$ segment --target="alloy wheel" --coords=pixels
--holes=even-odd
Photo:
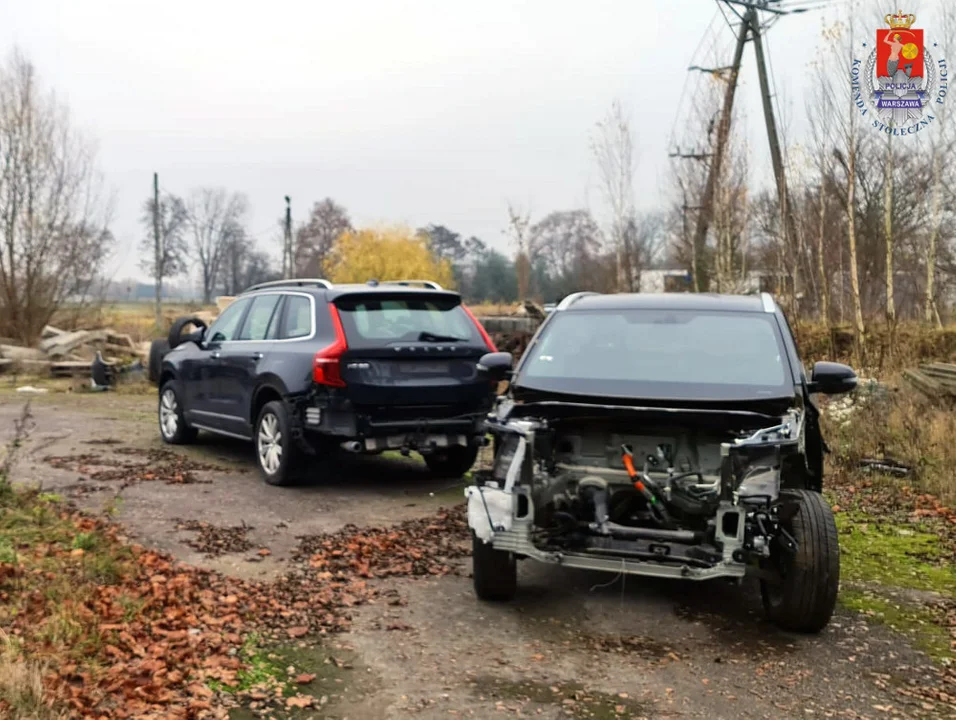
[[[273,475],[280,469],[282,457],[282,435],[277,417],[273,414],[267,413],[261,418],[257,440],[257,448],[260,465],[267,474]]]
[[[175,437],[179,425],[178,410],[178,404],[175,393],[171,388],[167,388],[162,395],[160,405],[160,424],[163,435],[168,439]]]

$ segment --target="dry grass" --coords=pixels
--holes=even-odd
[[[956,505],[956,441],[956,414],[952,410],[938,405],[908,388],[891,389],[885,396],[864,400],[843,424],[828,422],[827,434],[834,448],[836,462],[846,470],[856,471],[864,459],[888,459],[911,468],[913,484],[921,490],[937,496],[950,507]]]
[[[137,342],[147,341],[167,333],[174,320],[180,316],[205,310],[217,313],[216,306],[205,306],[200,303],[163,304],[163,326],[157,330],[153,305],[149,303],[117,303],[80,308],[70,307],[59,310],[51,322],[53,326],[67,330],[109,328],[121,334],[128,334]]]
[[[58,709],[49,697],[43,683],[45,667],[35,661],[25,657],[19,645],[4,632],[0,630],[0,717],[21,720],[64,720],[68,717],[66,713]]]

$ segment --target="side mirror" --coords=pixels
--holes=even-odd
[[[808,389],[810,393],[839,394],[850,392],[857,387],[858,379],[856,374],[849,366],[838,363],[821,361],[814,364]]]
[[[499,382],[509,378],[512,372],[513,359],[511,354],[506,352],[497,352],[493,353],[488,353],[482,356],[477,364],[478,373],[483,373],[490,381]]]

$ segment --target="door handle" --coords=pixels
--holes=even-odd
[[[211,353],[211,357],[214,359],[219,359],[220,357],[220,353],[219,351],[215,351]]]
[[[252,353],[251,357],[256,360],[260,360],[263,358],[264,354],[261,352],[256,351]]]

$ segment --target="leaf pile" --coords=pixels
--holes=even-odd
[[[255,547],[247,537],[248,532],[254,528],[244,523],[238,526],[224,527],[216,526],[203,521],[175,519],[177,530],[184,530],[197,533],[196,537],[185,542],[195,550],[202,553],[208,558],[218,557],[230,553],[243,553]]]
[[[348,525],[336,533],[301,538],[295,559],[308,558],[309,567],[338,576],[356,575],[363,578],[414,575],[440,576],[454,571],[445,561],[470,555],[468,544],[469,533],[464,505],[448,510],[441,508],[436,516],[410,520],[390,528],[361,529],[354,525]]]
[[[115,447],[110,455],[87,453],[59,456],[46,456],[44,461],[53,467],[78,473],[92,480],[100,482],[122,481],[126,486],[140,482],[160,481],[169,484],[193,484],[209,482],[198,478],[196,473],[208,471],[226,471],[221,466],[194,460],[184,455],[162,448],[145,449],[126,447]]]
[[[303,542],[306,555],[288,575],[271,583],[243,581],[187,566],[165,555],[126,543],[119,526],[61,507],[35,493],[17,493],[0,506],[0,627],[9,637],[10,648],[21,657],[40,661],[49,669],[44,683],[51,696],[66,705],[72,716],[97,719],[152,718],[225,718],[225,708],[244,698],[260,707],[310,704],[312,700],[297,693],[295,678],[260,677],[248,650],[251,638],[284,642],[340,632],[350,627],[350,609],[378,597],[364,577],[405,574],[441,574],[451,571],[445,560],[467,554],[464,509],[440,512],[437,517],[408,522],[391,529],[350,529]],[[0,717],[17,716],[16,709],[5,704],[0,682]],[[359,559],[356,566],[346,557],[351,552]]]

